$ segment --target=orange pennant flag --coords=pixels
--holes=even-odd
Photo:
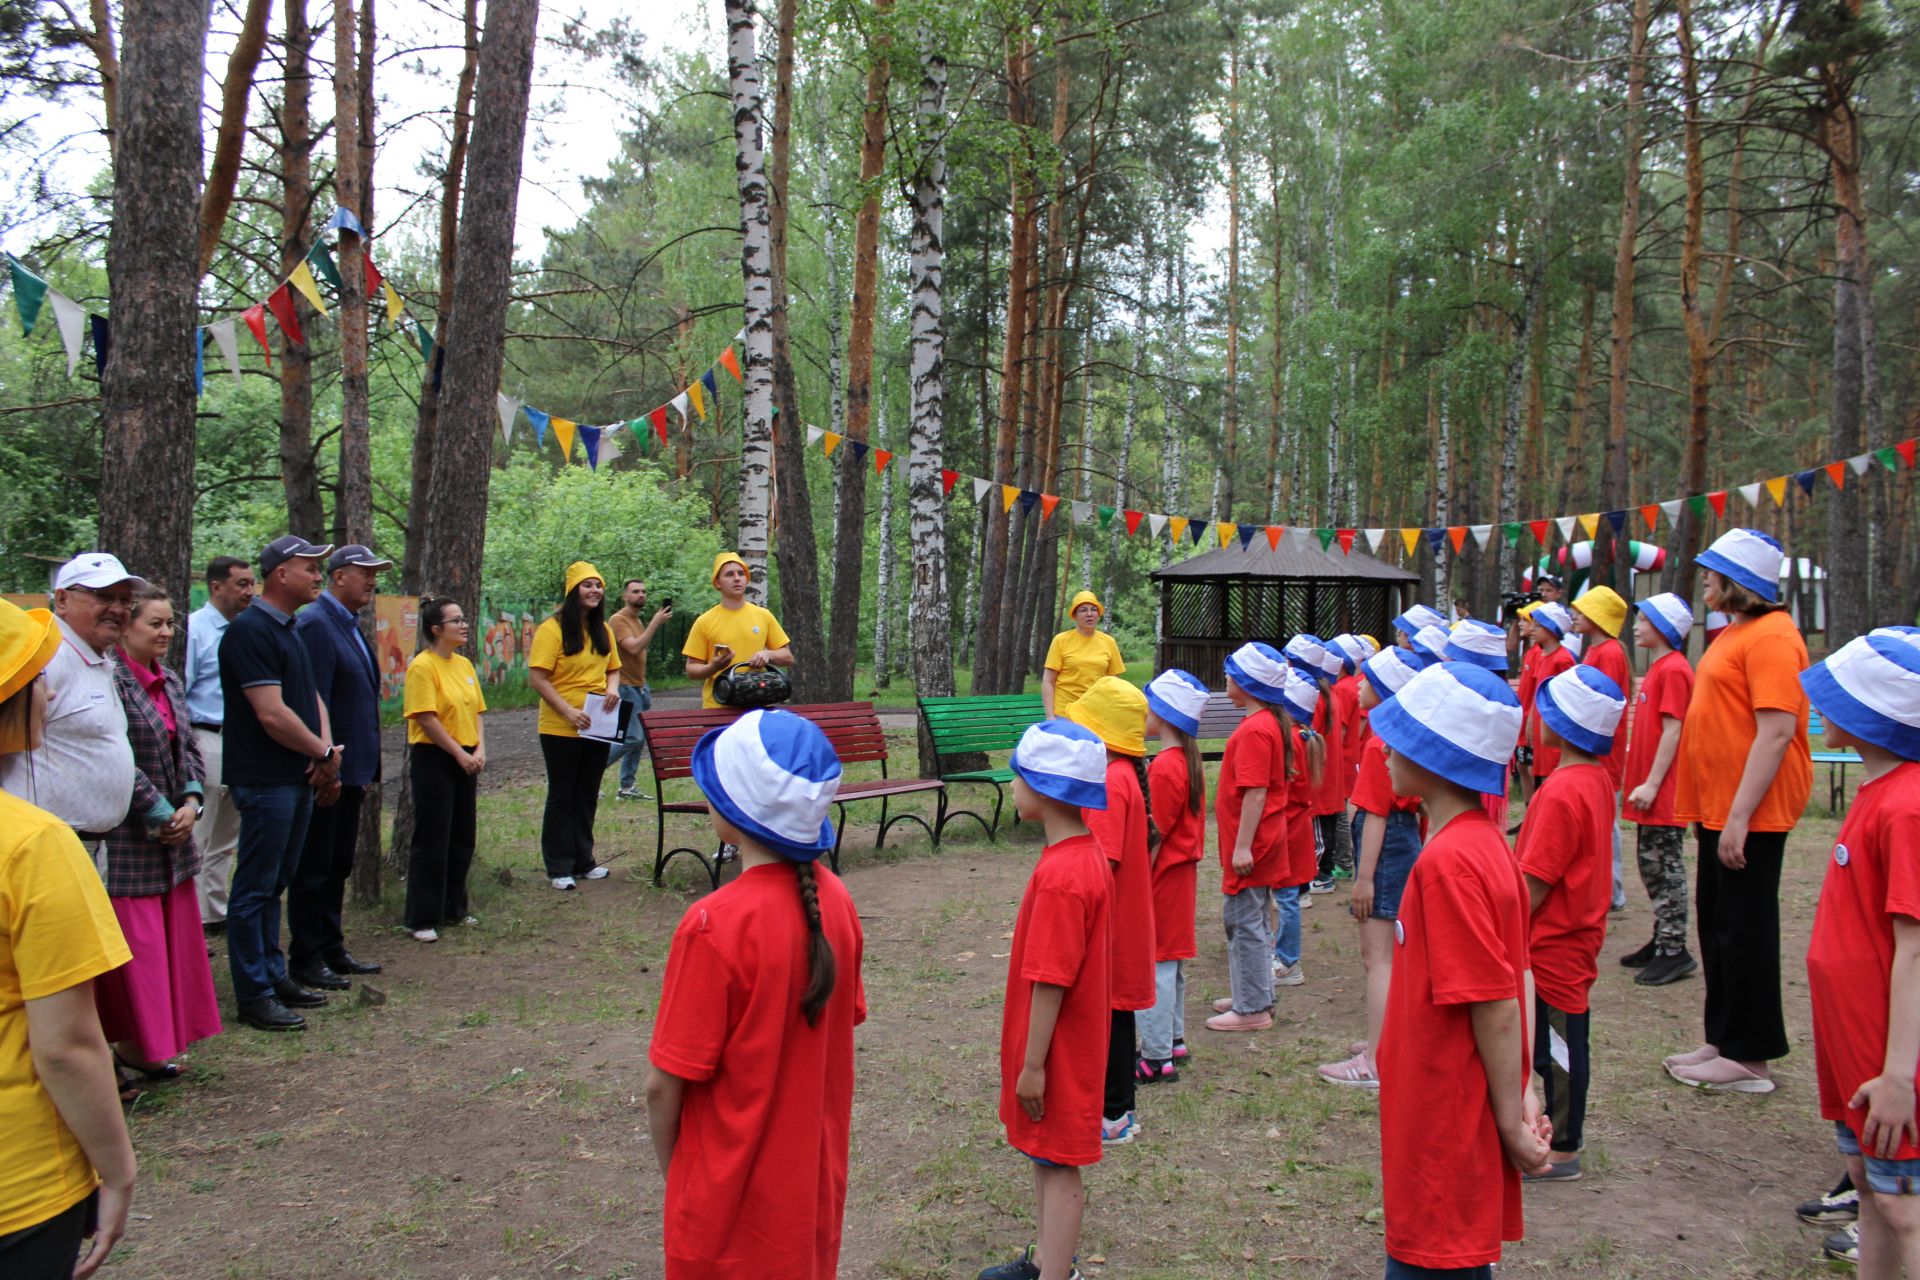
[[[1003,513],[1010,512],[1012,506],[1019,496],[1019,489],[1014,485],[1001,484],[1003,504]]]
[[[1400,531],[1408,556],[1417,554],[1419,541],[1423,531],[1417,527],[1403,527]]]
[[[1844,461],[1837,461],[1826,465],[1825,469],[1836,489],[1845,489],[1846,465]]]
[[[1639,510],[1648,529],[1651,533],[1656,530],[1660,509],[1658,503],[1644,505]]]
[[[730,345],[724,350],[719,358],[719,363],[735,378],[737,383],[743,383],[743,372],[739,363],[733,347]]]
[[[1265,531],[1271,549],[1276,551],[1284,533],[1284,527],[1277,525],[1267,525]]]
[[[1457,554],[1462,551],[1466,535],[1468,531],[1466,526],[1450,526],[1447,531],[1454,550]]]
[[[874,453],[876,474],[883,472],[895,455],[890,451],[875,448]]]
[[[1040,497],[1040,503],[1042,511],[1042,522],[1044,523],[1053,513],[1060,501],[1060,497],[1054,494],[1042,493]]]
[[[828,431],[823,433],[823,455],[830,457],[845,437],[836,432]]]

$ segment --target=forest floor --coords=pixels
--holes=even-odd
[[[652,888],[653,805],[603,802],[599,845],[613,875],[566,895],[547,888],[535,852],[542,791],[537,754],[504,749],[523,735],[501,716],[481,802],[481,852],[472,879],[477,927],[448,930],[436,946],[414,944],[397,924],[398,884],[383,908],[349,917],[351,949],[388,967],[370,982],[384,1004],[350,993],[311,1013],[305,1034],[271,1036],[236,1027],[189,1053],[190,1079],[147,1091],[130,1110],[141,1170],[132,1225],[106,1277],[659,1277],[662,1183],[648,1142],[642,1097],[650,1030],[672,926],[706,881],[685,859]],[[1188,969],[1194,1058],[1179,1084],[1141,1089],[1142,1137],[1090,1169],[1081,1266],[1089,1277],[1378,1277],[1382,1263],[1375,1098],[1317,1082],[1311,1070],[1365,1031],[1356,934],[1334,894],[1305,915],[1306,986],[1283,992],[1272,1032],[1224,1037],[1200,1028],[1208,1000],[1223,992],[1225,962],[1208,862],[1199,903],[1201,956]],[[1010,928],[1037,846],[1029,825],[994,843],[950,841],[938,853],[909,825],[876,852],[869,804],[846,837],[845,877],[864,917],[869,1021],[860,1032],[843,1276],[968,1278],[1030,1239],[1030,1175],[1003,1143],[997,1117],[997,1041]],[[1840,1164],[1815,1100],[1803,955],[1832,820],[1810,816],[1792,840],[1784,896],[1787,1013],[1795,1047],[1771,1097],[1702,1096],[1665,1079],[1658,1059],[1698,1042],[1701,982],[1638,989],[1614,959],[1646,939],[1651,916],[1636,884],[1627,913],[1613,917],[1594,999],[1594,1084],[1583,1182],[1528,1189],[1526,1241],[1508,1247],[1501,1276],[1782,1278],[1819,1276],[1818,1232],[1795,1221],[1793,1205],[1829,1187]],[[222,942],[213,960],[223,1010],[232,1008]],[[894,731],[896,755],[911,759],[910,728]]]

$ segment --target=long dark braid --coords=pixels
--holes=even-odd
[[[809,981],[802,997],[800,1009],[810,1027],[815,1026],[835,988],[837,972],[836,959],[831,945],[824,935],[815,868],[812,862],[796,862],[795,867],[800,899],[809,934],[808,952]]]
[[[1162,721],[1162,738],[1168,741],[1169,747],[1178,747],[1183,753],[1187,769],[1188,789],[1187,808],[1191,814],[1200,815],[1204,807],[1204,778],[1202,762],[1196,744],[1178,728]]]
[[[1149,786],[1147,778],[1147,760],[1143,757],[1129,757],[1138,782],[1146,813],[1147,823],[1147,848],[1150,853],[1159,846],[1163,838],[1154,821],[1151,811]]]
[[[1283,746],[1283,776],[1290,779],[1298,775],[1293,760],[1293,752],[1295,741],[1293,726],[1289,716],[1278,703],[1264,702],[1260,704],[1272,715],[1281,730]]]

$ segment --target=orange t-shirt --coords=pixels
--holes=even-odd
[[[1810,665],[1804,640],[1787,612],[1776,611],[1729,626],[1701,657],[1675,763],[1679,776],[1674,815],[1683,822],[1699,822],[1712,831],[1724,828],[1757,731],[1756,710],[1776,710],[1793,714],[1798,725],[1771,784],[1749,821],[1750,831],[1785,832],[1795,827],[1811,793],[1812,773],[1808,735],[1809,704],[1797,676]]]

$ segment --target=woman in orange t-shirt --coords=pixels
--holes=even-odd
[[[1686,1085],[1720,1091],[1765,1093],[1773,1090],[1768,1063],[1788,1053],[1780,993],[1778,893],[1786,839],[1807,804],[1812,780],[1808,733],[1808,702],[1797,677],[1808,665],[1807,648],[1789,613],[1778,603],[1779,543],[1759,530],[1733,529],[1719,539],[1696,561],[1705,574],[1705,605],[1728,615],[1731,623],[1701,658],[1678,749],[1675,817],[1694,824],[1699,842],[1696,905],[1705,986],[1704,1041],[1698,1050],[1665,1059],[1667,1072]]]

